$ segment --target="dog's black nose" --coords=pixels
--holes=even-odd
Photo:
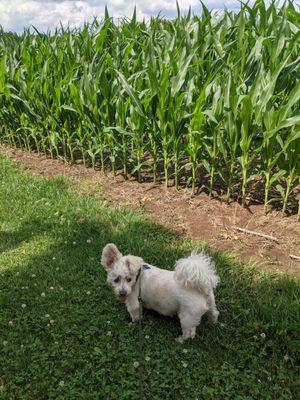
[[[127,295],[127,291],[123,289],[119,291],[119,295],[122,296],[126,296]]]

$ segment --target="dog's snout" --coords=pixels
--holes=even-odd
[[[122,296],[126,296],[127,295],[127,291],[123,289],[119,291],[119,295]]]

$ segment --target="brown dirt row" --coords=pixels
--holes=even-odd
[[[237,203],[228,204],[222,200],[211,199],[204,193],[193,196],[188,192],[182,190],[178,192],[173,188],[166,189],[161,185],[154,185],[150,183],[139,183],[132,179],[125,181],[121,175],[114,177],[109,174],[105,177],[101,172],[86,168],[82,165],[69,165],[60,160],[39,156],[35,153],[0,145],[0,152],[9,156],[13,161],[21,163],[25,169],[32,173],[47,177],[61,175],[68,176],[71,180],[85,182],[80,187],[85,188],[108,202],[109,206],[116,208],[129,207],[133,209],[143,209],[154,220],[173,230],[178,231],[194,239],[205,241],[216,250],[227,251],[236,259],[244,261],[254,261],[257,266],[263,269],[279,272],[288,272],[300,278],[300,261],[291,258],[290,255],[300,256],[300,226],[296,216],[282,217],[280,213],[274,210],[265,215],[263,205],[252,205],[247,210]],[[233,226],[244,228],[278,238],[278,243],[265,238],[236,231]]]

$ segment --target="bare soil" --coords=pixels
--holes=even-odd
[[[60,160],[39,156],[35,153],[0,145],[0,152],[7,155],[15,162],[20,162],[27,171],[46,177],[63,175],[75,182],[81,181],[80,190],[86,190],[91,191],[102,199],[107,201],[109,206],[118,209],[126,207],[133,209],[142,209],[154,220],[171,229],[195,239],[207,242],[214,249],[228,252],[237,260],[254,262],[257,267],[274,272],[286,272],[300,278],[300,260],[291,259],[291,255],[300,257],[300,224],[297,220],[297,216],[282,217],[279,211],[272,210],[265,216],[263,205],[251,205],[247,210],[236,202],[228,204],[220,199],[211,199],[204,193],[193,196],[188,192],[183,190],[178,192],[173,188],[165,189],[164,185],[154,185],[150,183],[139,183],[133,179],[125,180],[121,174],[114,177],[110,174],[104,176],[101,172],[86,168],[82,164],[72,165],[67,164]],[[278,238],[277,242],[258,236],[237,231],[234,227],[239,227]]]

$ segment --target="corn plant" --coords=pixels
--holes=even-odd
[[[246,206],[252,197],[266,205],[280,201],[283,214],[295,210],[299,184],[300,68],[300,22],[299,9],[290,1],[279,7],[275,0],[267,3],[257,0],[252,5],[241,3],[240,10],[235,13],[227,10],[216,16],[202,3],[202,15],[182,15],[177,4],[177,18],[169,20],[157,16],[146,23],[137,21],[136,10],[131,18],[116,23],[106,8],[103,20],[85,24],[81,29],[60,27],[53,32],[41,33],[33,29],[27,29],[19,35],[0,29],[0,141],[75,163],[79,157],[86,166],[116,174],[122,172],[125,179],[134,174],[140,182],[151,174],[153,182],[164,180],[166,187],[173,181],[177,190],[184,183],[195,193],[199,188],[208,191],[211,196],[215,189],[229,200],[236,197]],[[257,181],[263,184],[263,192],[257,192]]]

